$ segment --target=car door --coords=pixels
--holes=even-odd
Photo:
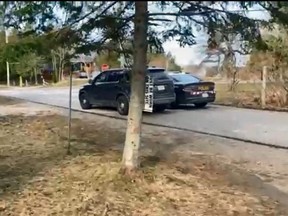
[[[107,92],[106,89],[107,80],[108,76],[108,72],[103,72],[96,76],[92,83],[91,94],[92,92],[92,97],[91,97],[95,105],[104,106],[105,106],[105,100],[106,98],[105,93]]]
[[[115,106],[116,98],[119,93],[121,90],[121,84],[119,81],[122,73],[123,75],[123,70],[117,70],[113,71],[109,71],[108,77],[107,80],[108,78],[107,84],[108,82],[107,91],[107,103],[109,103],[109,106]]]
[[[121,74],[119,78],[119,81],[121,85],[121,93],[122,93],[128,97],[129,99],[130,97],[130,91],[131,91],[129,71],[125,71],[122,73]]]

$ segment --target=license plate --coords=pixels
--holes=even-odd
[[[165,86],[163,85],[159,85],[161,86],[157,86],[157,88],[160,92],[161,91],[165,90]]]
[[[203,98],[207,98],[208,97],[208,93],[203,93],[202,96]]]
[[[205,91],[209,90],[209,86],[200,86],[199,85],[198,90],[203,91]]]

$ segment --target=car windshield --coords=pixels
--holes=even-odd
[[[165,73],[165,69],[160,69],[162,68],[157,69],[152,68],[148,69],[149,76],[150,75],[153,79],[153,80],[157,82],[158,81],[170,80],[169,76]]]
[[[200,79],[189,74],[178,74],[176,75],[170,75],[172,78],[174,82],[189,83],[196,83],[200,81]]]

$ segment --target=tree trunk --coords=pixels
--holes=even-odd
[[[37,72],[37,68],[35,66],[34,71],[35,86],[36,85],[38,85],[38,81]]]
[[[23,79],[21,75],[19,75],[19,86],[22,87],[23,87]]]
[[[58,78],[57,67],[57,61],[56,57],[54,53],[54,51],[51,51],[52,58],[53,72],[53,82],[56,82],[54,83],[58,82]]]
[[[147,40],[148,12],[148,8],[147,1],[135,1],[134,38],[134,42],[133,63],[131,85],[131,92],[129,108],[129,112],[127,120],[127,124],[126,137],[124,149],[122,162],[122,166],[124,173],[128,174],[132,171],[138,167],[138,155],[140,144],[141,133],[142,115],[144,105],[145,85],[145,79],[147,67],[146,68],[147,58]]]
[[[58,75],[58,81],[63,81],[63,61],[61,58],[59,62],[59,67],[58,72],[59,70]]]

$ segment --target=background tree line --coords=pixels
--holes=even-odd
[[[51,70],[53,81],[58,82],[64,79],[63,70],[68,68],[68,72],[71,68],[71,64],[70,60],[75,53],[73,50],[73,43],[79,43],[76,33],[71,30],[67,30],[67,32],[61,32],[60,38],[56,29],[48,32],[44,35],[31,34],[27,35],[21,35],[15,30],[9,33],[8,39],[9,43],[5,44],[5,31],[0,32],[0,82],[6,82],[6,60],[8,60],[10,67],[10,79],[18,82],[21,86],[24,80],[28,80],[29,83],[38,84],[39,77],[41,73],[41,70]],[[103,49],[99,52],[92,50],[98,54],[93,58],[96,65],[96,69],[99,71],[102,64],[107,64],[111,67],[120,67],[122,63],[118,60],[122,54],[114,50]],[[176,64],[175,59],[171,53],[166,54],[163,52],[158,54],[148,53],[148,64],[161,67],[166,67],[170,70],[181,70],[180,66]],[[65,37],[69,34],[70,34],[68,42]],[[29,27],[24,31],[29,31]],[[74,33],[74,37],[70,36]]]

